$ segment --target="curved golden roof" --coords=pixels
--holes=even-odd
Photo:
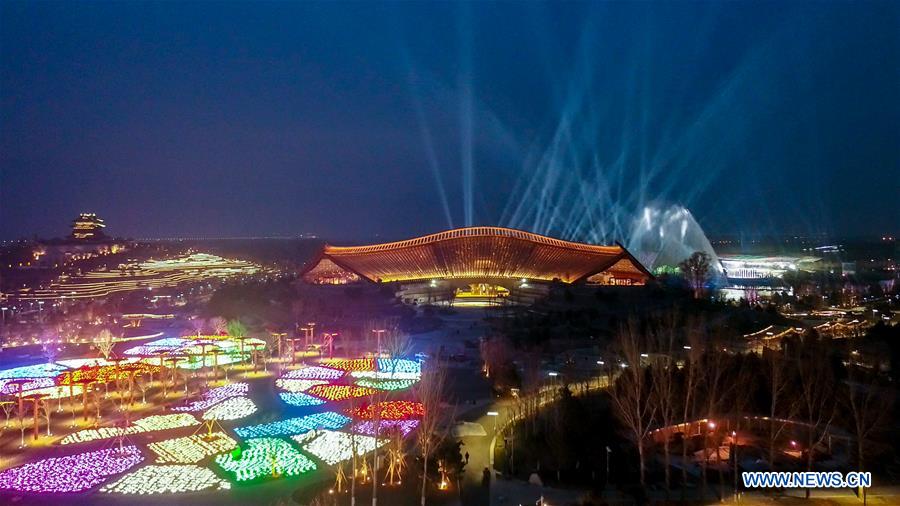
[[[617,264],[633,264],[633,268],[621,269],[623,276],[644,281],[651,276],[622,246],[603,246],[571,242],[513,229],[498,227],[467,227],[395,242],[360,246],[325,246],[319,257],[303,274],[309,281],[321,275],[336,280],[344,271],[349,277],[357,276],[371,280],[387,282],[438,279],[467,279],[506,278],[550,281],[556,279],[571,283],[601,272]]]

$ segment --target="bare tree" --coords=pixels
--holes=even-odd
[[[792,376],[789,372],[788,363],[785,354],[782,350],[770,350],[764,355],[769,397],[768,459],[770,467],[774,470],[776,451],[776,442],[787,424],[781,420],[789,419],[796,415],[799,404],[797,396],[787,396],[786,391],[792,382]]]
[[[675,421],[678,404],[676,371],[671,360],[675,353],[676,321],[676,315],[670,314],[663,317],[653,336],[655,341],[654,348],[660,355],[661,359],[656,361],[651,367],[651,399],[655,406],[658,421],[662,428],[666,493],[668,498],[671,489],[670,456],[670,428]]]
[[[611,401],[616,415],[626,428],[629,437],[635,445],[638,451],[640,471],[640,482],[642,486],[646,485],[645,440],[649,433],[654,416],[654,403],[650,402],[652,386],[646,375],[646,371],[641,367],[641,355],[647,348],[647,341],[642,335],[635,319],[630,319],[628,323],[620,329],[616,341],[616,348],[624,363],[624,367],[614,385],[609,389]]]
[[[209,318],[208,323],[209,328],[217,335],[225,333],[228,329],[227,322],[224,318],[216,316],[218,317]]]
[[[700,364],[705,343],[704,336],[704,328],[702,323],[695,320],[690,320],[687,327],[687,359],[684,366],[685,371],[682,383],[682,393],[680,397],[682,410],[682,422],[685,429],[689,427],[688,423],[695,416],[699,384],[702,372]],[[684,434],[682,445],[682,483],[681,490],[682,500],[684,502],[687,483],[687,438],[690,434]]]
[[[203,318],[197,317],[189,321],[192,329],[196,332],[198,337],[200,336],[206,325],[206,321]]]
[[[441,429],[441,403],[443,398],[446,379],[446,371],[443,365],[433,360],[423,364],[421,379],[418,385],[418,397],[424,408],[424,414],[419,424],[417,436],[419,446],[423,459],[423,475],[420,502],[422,506],[426,505],[426,486],[428,478],[428,464],[431,453],[447,435]]]
[[[806,443],[807,471],[812,471],[816,447],[826,438],[833,420],[836,414],[835,390],[835,380],[833,366],[829,359],[828,350],[812,337],[807,337],[798,349],[797,371],[801,407],[800,412],[806,424],[807,439]],[[807,499],[810,492],[808,488],[806,494]]]
[[[95,344],[99,352],[105,360],[109,360],[113,353],[114,344],[114,335],[107,329],[102,329],[99,333],[96,339]]]
[[[873,436],[888,427],[893,399],[893,395],[883,389],[876,373],[864,373],[851,364],[847,370],[848,374],[845,397],[846,405],[849,409],[851,425],[857,444],[856,458],[858,471],[863,473],[866,469],[866,456],[873,443]],[[867,488],[862,488],[864,503],[867,499]]]
[[[714,341],[713,345],[707,348],[703,356],[701,372],[701,383],[704,393],[705,415],[709,423],[708,429],[712,429],[714,438],[712,442],[716,444],[716,458],[720,484],[719,499],[724,495],[724,478],[720,461],[720,445],[715,432],[718,427],[713,418],[718,415],[724,401],[728,396],[729,390],[735,385],[727,379],[728,365],[728,356],[719,343]],[[709,457],[710,430],[704,429],[704,441],[702,473],[702,487],[705,495],[707,484],[707,473]]]
[[[711,262],[710,256],[704,252],[696,251],[691,256],[680,263],[679,267],[685,278],[691,287],[695,298],[702,297],[704,287],[709,277]]]

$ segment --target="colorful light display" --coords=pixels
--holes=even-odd
[[[170,337],[157,340],[125,350],[124,355],[148,356],[157,355],[179,349],[189,343],[188,339],[177,337]]]
[[[367,358],[362,359],[324,359],[323,362],[328,367],[345,371],[375,371],[375,359]]]
[[[421,376],[421,363],[413,360],[399,358],[401,359],[378,358],[376,361],[378,371],[382,372],[412,374],[416,376],[417,378]]]
[[[228,398],[242,396],[247,394],[250,386],[246,383],[232,383],[220,387],[214,388],[204,393],[202,399],[193,401],[191,403],[173,408],[174,411],[189,412],[199,411],[207,409],[220,402]]]
[[[304,450],[330,465],[333,465],[352,458],[354,441],[356,446],[356,453],[359,457],[376,449],[376,441],[374,437],[363,435],[353,435],[341,432],[323,430],[315,432],[314,437],[294,436],[295,440],[302,445]],[[378,441],[377,447],[384,446],[388,441],[383,439]]]
[[[352,420],[347,417],[335,412],[322,412],[301,417],[288,419],[259,425],[237,428],[234,433],[243,438],[255,438],[269,436],[295,435],[319,428],[334,429],[339,429]]]
[[[353,385],[345,385],[330,384],[326,385],[320,385],[314,386],[307,390],[307,393],[328,401],[341,401],[349,399],[369,396],[374,394],[377,390],[370,388]]]
[[[409,380],[418,381],[420,378],[420,373],[399,371],[395,372],[385,371],[354,371],[349,374],[355,378],[386,380]]]
[[[85,429],[68,435],[61,440],[60,444],[64,445],[117,437],[123,434],[129,435],[199,425],[199,421],[193,416],[189,414],[171,414],[167,415],[153,415],[135,421],[131,426],[126,428],[116,427],[102,427],[98,429]]]
[[[42,377],[40,378],[35,378],[22,382],[23,378],[13,378],[0,380],[0,394],[7,395],[12,395],[32,390],[56,386],[54,379],[50,377]]]
[[[420,420],[381,420],[377,426],[379,434],[386,434],[397,429],[405,437],[418,426]],[[352,432],[374,436],[375,433],[376,423],[370,420],[356,422],[351,428]]]
[[[249,398],[243,397],[232,397],[217,404],[205,412],[201,417],[205,420],[234,420],[243,418],[249,416],[257,411],[257,407]]]
[[[95,366],[83,366],[77,369],[61,373],[56,380],[59,385],[78,384],[88,382],[99,382],[103,383],[110,382],[120,379],[126,379],[132,375],[137,374],[158,374],[162,369],[160,366],[142,362],[128,362],[120,364]]]
[[[360,379],[355,382],[356,385],[364,387],[388,391],[394,391],[409,388],[417,382],[416,380],[408,379],[397,379],[383,380],[369,379],[363,378],[365,379]]]
[[[286,403],[295,406],[314,406],[324,404],[326,401],[301,392],[284,392],[279,394],[280,398]]]
[[[228,451],[237,447],[237,442],[223,432],[214,432],[208,435],[195,435],[151,443],[147,447],[159,456],[155,462],[160,463],[195,464],[207,457]]]
[[[336,380],[341,378],[345,373],[344,371],[330,367],[314,366],[311,366],[289,371],[282,375],[282,379],[307,379],[330,380]]]
[[[383,420],[406,420],[414,418],[421,418],[424,414],[424,406],[422,403],[409,401],[388,401],[366,406],[354,408],[346,410],[349,415],[362,420],[373,420],[376,418]]]
[[[315,463],[296,449],[286,441],[274,438],[247,439],[247,448],[241,451],[238,459],[230,453],[217,456],[214,461],[224,470],[233,473],[238,481],[248,481],[266,476],[279,475],[294,476],[317,469]]]
[[[230,483],[217,477],[210,469],[193,465],[148,465],[124,476],[116,481],[102,487],[100,491],[106,493],[133,494],[150,495],[154,494],[195,492],[211,489],[215,490],[230,489]]]
[[[275,381],[277,387],[290,392],[304,392],[313,386],[325,384],[329,382],[324,380],[300,379],[279,379]]]
[[[55,377],[61,372],[67,369],[63,366],[55,363],[40,364],[18,367],[4,370],[0,370],[0,379],[33,378]]]
[[[0,472],[0,488],[25,492],[66,493],[83,491],[98,485],[108,477],[128,470],[144,459],[136,446],[126,446],[122,448],[111,448],[62,457],[49,458]]]

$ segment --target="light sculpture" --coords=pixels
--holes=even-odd
[[[229,451],[237,447],[236,441],[223,432],[213,432],[208,435],[194,435],[157,442],[149,444],[148,448],[158,455],[156,462],[161,463],[195,464],[207,457]]]
[[[339,429],[352,420],[348,417],[334,412],[322,412],[295,418],[287,419],[259,425],[236,428],[234,433],[243,438],[255,438],[269,436],[296,435],[315,429],[323,428],[330,429]]]
[[[61,372],[66,370],[65,367],[55,363],[46,363],[19,367],[4,370],[0,370],[0,380],[5,379],[32,378],[56,377]]]
[[[57,493],[78,492],[89,489],[101,483],[108,477],[128,470],[144,459],[136,446],[126,446],[121,448],[111,448],[67,456],[50,458],[26,464],[19,467],[8,469],[0,473],[0,488],[25,492]]]
[[[193,465],[148,465],[124,476],[117,480],[102,487],[100,491],[106,493],[150,495],[155,494],[196,492],[210,489],[217,490],[230,489],[230,483],[217,477],[210,469]]]
[[[421,363],[413,360],[400,358],[399,359],[383,358],[376,359],[377,370],[382,372],[412,374],[417,377],[421,377]]]
[[[276,477],[281,475],[294,476],[317,469],[315,463],[296,449],[289,443],[281,439],[271,438],[260,438],[246,440],[247,447],[241,451],[238,459],[230,453],[220,455],[215,458],[215,462],[224,470],[233,473],[238,481],[246,481],[268,476]]]

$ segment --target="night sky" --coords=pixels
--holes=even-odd
[[[587,205],[626,214],[652,202],[686,205],[709,233],[824,233],[855,236],[898,232],[900,206],[900,2],[668,3],[286,3],[2,2],[0,14],[0,238],[64,236],[76,213],[90,210],[105,218],[112,235],[136,237],[297,235],[306,232],[332,237],[405,237],[467,224],[506,224],[524,183],[540,175],[576,188],[608,185],[613,191],[582,196]],[[566,194],[540,195],[527,197],[570,206]]]

